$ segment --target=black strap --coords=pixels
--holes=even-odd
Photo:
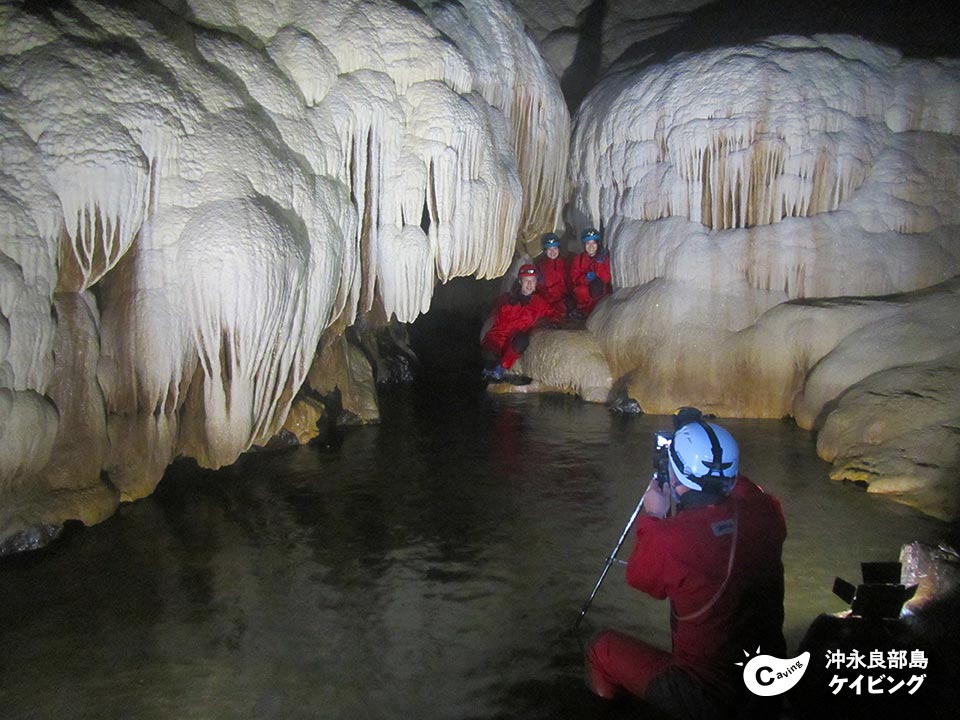
[[[690,479],[698,483],[704,491],[723,493],[724,487],[728,480],[722,472],[731,466],[732,462],[723,462],[723,450],[715,431],[708,423],[698,419],[688,424],[697,424],[703,428],[711,442],[712,457],[711,461],[702,460],[704,466],[708,468],[708,472],[705,476],[688,475],[684,473]],[[671,456],[682,473],[685,466],[675,448],[675,442],[671,442],[669,449]]]
[[[730,467],[732,462],[723,463],[723,449],[715,432],[711,426],[702,420],[696,421],[705,431],[710,439],[712,450],[712,462],[702,461],[709,471],[707,476],[724,478],[722,471]]]

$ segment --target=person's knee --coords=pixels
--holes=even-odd
[[[522,354],[527,348],[529,346],[530,338],[529,334],[525,332],[518,332],[512,337],[511,344],[514,351]]]
[[[618,691],[617,685],[612,681],[609,671],[609,633],[605,631],[594,635],[588,643],[586,654],[585,680],[588,688],[597,696],[608,699],[615,697]]]
[[[601,662],[604,655],[606,654],[605,649],[607,631],[601,631],[593,634],[587,642],[585,656],[588,665],[593,666]]]
[[[590,640],[587,651],[587,661],[590,671],[590,686],[596,694],[606,697],[611,697],[622,690],[636,697],[643,698],[649,681],[665,670],[672,664],[672,655],[637,638],[611,629],[600,632]]]

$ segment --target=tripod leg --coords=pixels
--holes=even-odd
[[[575,631],[578,629],[581,622],[585,616],[592,602],[604,580],[607,573],[615,561],[618,554],[643,505],[642,497],[630,516],[615,546],[607,559],[593,590],[582,607],[579,615],[573,626]]]

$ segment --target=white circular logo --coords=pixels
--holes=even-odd
[[[803,675],[809,663],[810,653],[806,652],[792,659],[782,659],[768,655],[756,655],[749,660],[744,667],[743,674],[743,679],[746,686],[753,694],[760,696],[772,696],[779,695],[793,688]]]

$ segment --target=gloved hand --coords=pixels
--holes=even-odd
[[[670,510],[670,490],[669,483],[664,483],[663,488],[660,487],[656,475],[654,475],[642,499],[644,512],[659,518],[664,518]]]
[[[590,297],[595,299],[604,295],[604,285],[601,279],[596,277],[588,283],[588,291]]]
[[[588,271],[585,276],[586,280],[589,282],[593,281],[597,277],[595,272],[591,271]]]

